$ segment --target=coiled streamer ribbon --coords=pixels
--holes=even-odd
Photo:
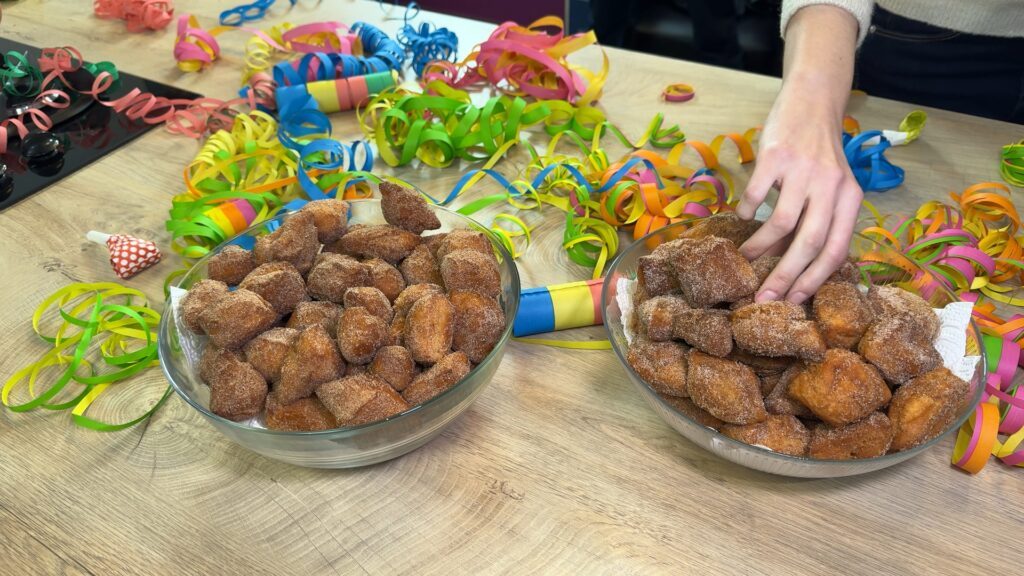
[[[165,28],[173,17],[174,10],[173,3],[169,0],[93,0],[94,13],[97,17],[105,19],[120,19],[125,21],[128,32],[138,32],[146,30],[157,30]]]
[[[1001,153],[1000,173],[1005,181],[1017,187],[1024,187],[1024,140],[1014,144],[1010,144],[1003,147]]]
[[[913,217],[897,218],[891,227],[876,213],[877,225],[864,229],[864,234],[893,249],[918,266],[907,266],[902,259],[887,256],[881,251],[863,255],[873,274],[914,272],[918,267],[925,272],[912,278],[910,287],[927,298],[940,287],[956,292],[963,300],[974,302],[974,319],[981,328],[990,374],[985,386],[984,400],[959,433],[952,460],[953,464],[972,473],[980,472],[992,454],[1009,465],[1024,465],[1024,388],[1013,383],[1018,366],[1024,366],[1021,348],[1024,332],[1024,314],[1003,318],[997,314],[993,301],[1016,307],[1024,306],[1024,299],[1011,295],[1019,288],[1024,268],[1024,241],[1020,217],[1009,196],[1009,187],[997,182],[983,182],[951,195],[955,205],[934,201],[923,204]]]
[[[428,84],[436,80],[455,88],[463,88],[486,83],[507,94],[519,96],[528,96],[542,100],[561,100],[578,105],[588,105],[599,98],[608,73],[608,57],[602,52],[603,62],[601,70],[596,72],[568,63],[567,56],[598,41],[593,31],[566,36],[562,19],[553,15],[538,19],[525,28],[513,22],[506,22],[498,26],[486,40],[475,48],[466,59],[457,64],[441,60],[428,63],[422,74],[423,81]]]
[[[75,284],[63,288],[46,298],[32,315],[32,326],[38,337],[54,346],[38,360],[19,370],[8,379],[0,392],[0,399],[11,411],[24,412],[39,408],[50,410],[71,410],[73,422],[82,427],[102,431],[121,430],[146,420],[165,402],[171,391],[170,385],[155,404],[138,417],[122,423],[108,423],[88,417],[85,412],[109,387],[157,365],[156,327],[160,314],[148,307],[146,297],[142,292],[113,283]],[[45,334],[39,326],[43,318],[54,305],[62,321],[54,334]],[[60,376],[43,392],[38,392],[42,371],[54,368],[61,370]],[[11,394],[24,381],[31,400],[21,403],[12,403]],[[68,390],[69,385],[81,385],[78,391]],[[100,370],[105,365],[109,370]]]
[[[457,56],[458,46],[458,39],[455,33],[447,28],[439,28],[427,22],[422,22],[417,29],[410,23],[419,15],[420,7],[416,2],[410,2],[403,16],[403,24],[397,35],[398,43],[410,54],[412,68],[418,77],[422,77],[426,65],[433,61],[445,61],[454,62]]]
[[[854,176],[863,191],[882,192],[898,186],[904,181],[905,174],[903,169],[891,163],[884,155],[885,150],[891,147],[890,141],[883,135],[882,131],[873,130],[862,132],[854,137],[844,132],[843,141],[844,153],[850,166]]]
[[[239,26],[245,23],[259,20],[265,17],[268,10],[277,0],[257,0],[249,4],[244,4],[222,11],[219,16],[219,21],[222,26]],[[290,5],[295,7],[297,0],[289,0]]]
[[[282,62],[274,66],[273,77],[278,86],[288,86],[323,80],[328,80],[363,75],[390,70],[401,71],[406,57],[402,47],[376,27],[366,23],[356,23],[352,29],[362,54],[338,52],[311,51],[301,58],[290,62]]]

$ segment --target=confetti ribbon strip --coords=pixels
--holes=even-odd
[[[75,284],[63,288],[46,298],[32,316],[32,328],[40,338],[54,346],[43,357],[13,374],[6,382],[0,392],[0,399],[11,411],[24,412],[39,408],[51,410],[71,410],[73,422],[82,427],[102,431],[113,431],[127,428],[147,419],[164,403],[171,391],[170,385],[155,404],[138,417],[122,423],[107,423],[87,416],[86,411],[106,389],[158,364],[155,328],[161,315],[147,306],[147,299],[142,292],[113,283]],[[43,318],[54,305],[62,321],[54,335],[44,334],[39,325]],[[41,372],[53,368],[62,369],[61,375],[44,391],[37,394]],[[12,402],[11,393],[26,379],[27,392],[31,399],[20,404]],[[59,396],[72,382],[81,386],[79,390]],[[101,364],[112,369],[100,371]],[[100,359],[89,359],[98,352]]]
[[[428,63],[422,74],[423,81],[429,85],[436,80],[455,88],[464,88],[486,83],[509,95],[531,97],[542,100],[563,100],[575,105],[589,105],[600,96],[608,71],[608,57],[602,51],[603,63],[601,71],[595,72],[568,63],[567,56],[597,41],[594,31],[566,36],[562,19],[553,15],[536,20],[525,28],[513,22],[506,22],[498,26],[486,41],[477,46],[465,60],[457,64],[441,60]]]
[[[93,0],[94,13],[97,17],[105,19],[120,19],[125,21],[128,32],[140,32],[146,30],[159,30],[167,26],[173,17],[174,10],[173,3],[169,0]]]
[[[1009,144],[1003,147],[1001,153],[1000,174],[1005,181],[1017,187],[1024,187],[1024,140],[1013,144]]]

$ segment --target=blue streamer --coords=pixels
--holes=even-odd
[[[425,66],[432,61],[440,60],[455,61],[458,49],[458,39],[455,33],[445,27],[439,28],[428,22],[421,23],[417,29],[410,22],[420,13],[420,6],[415,2],[411,2],[407,7],[403,18],[404,22],[397,35],[398,43],[410,54],[412,67],[418,78],[422,76]]]
[[[376,27],[369,24],[360,22],[352,26],[352,31],[358,35],[363,46],[365,56],[355,56],[347,54],[319,52],[304,55],[296,64],[292,62],[280,62],[273,67],[273,78],[279,87],[304,84],[310,81],[331,80],[385,71],[390,69],[400,71],[405,63],[406,56],[404,48]],[[307,80],[312,73],[313,79]]]
[[[347,146],[338,140],[331,138],[332,124],[326,115],[319,110],[313,98],[306,94],[304,98],[298,98],[279,103],[279,119],[278,138],[282,145],[294,152],[298,158],[297,179],[303,191],[309,199],[314,200],[332,197],[337,191],[322,191],[307,173],[311,170],[363,171],[368,172],[373,170],[373,154],[369,144],[362,140],[356,140]],[[357,159],[361,150],[363,154],[362,164]]]
[[[656,181],[656,186],[660,189],[664,188],[664,184],[658,174],[654,165],[647,159],[636,157],[632,157],[621,167],[613,173],[605,184],[595,189],[583,174],[574,166],[567,164],[551,164],[538,172],[529,185],[536,191],[544,182],[550,173],[559,168],[567,170],[588,195],[605,192],[613,187],[624,178],[626,174],[639,164],[643,164],[647,169],[653,171]],[[444,199],[439,200],[423,192],[428,200],[437,205],[448,205],[460,195],[471,179],[479,173],[483,173],[494,180],[512,196],[524,196],[528,191],[519,188],[501,174],[492,169],[477,169],[469,171],[461,177],[452,190]]]
[[[268,10],[277,0],[256,0],[249,4],[243,4],[227,10],[222,11],[219,17],[220,24],[224,26],[240,26],[245,23],[259,20],[265,17]],[[296,4],[298,0],[289,0],[292,7]]]
[[[885,150],[891,147],[891,143],[883,136],[881,131],[873,130],[863,132],[856,136],[844,133],[843,138],[844,153],[855,178],[864,192],[883,192],[898,186],[904,182],[905,174],[903,169],[891,163],[884,155]],[[865,147],[865,141],[877,136],[880,142]]]

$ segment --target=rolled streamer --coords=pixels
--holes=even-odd
[[[958,433],[957,439],[955,444],[952,462],[955,466],[973,474],[978,473],[985,465],[990,456],[997,437],[997,430],[999,418],[999,413],[997,405],[987,402],[982,402],[976,407],[975,411]]]
[[[506,22],[498,26],[486,41],[477,46],[465,60],[457,64],[441,60],[428,63],[422,74],[424,82],[440,81],[454,88],[463,88],[486,83],[507,94],[537,98],[563,100],[575,105],[589,105],[600,97],[608,72],[608,58],[603,54],[603,67],[597,72],[567,62],[567,55],[598,42],[594,31],[565,35],[562,18],[545,16],[524,27],[512,22]]]
[[[1010,306],[1024,306],[1024,299],[1011,296],[1017,290],[1024,267],[1020,217],[1009,195],[1009,188],[1000,183],[984,182],[969,187],[962,192],[949,194],[956,204],[951,205],[936,201],[926,202],[910,217],[892,217],[890,223],[868,204],[869,209],[875,214],[876,225],[864,229],[863,233],[892,249],[883,251],[870,250],[862,256],[861,270],[873,281],[920,271],[905,287],[926,296],[940,289],[954,291],[962,300],[974,302],[973,317],[982,332],[982,341],[990,376],[985,384],[984,401],[960,431],[952,457],[952,464],[972,473],[980,471],[992,456],[1009,465],[1024,466],[1024,388],[1014,384],[1018,368],[1024,365],[1021,343],[1024,339],[1024,314],[1000,316],[993,301]]]
[[[883,136],[881,131],[873,130],[862,132],[855,137],[845,133],[843,137],[844,153],[858,184],[864,191],[881,192],[891,189],[902,184],[905,175],[903,169],[891,163],[884,155],[885,150],[891,146],[889,140]],[[869,144],[872,140],[877,143]]]
[[[455,33],[446,28],[438,28],[430,23],[426,22],[421,23],[417,29],[410,22],[421,12],[417,2],[410,2],[403,16],[403,25],[396,36],[399,43],[410,55],[412,62],[412,67],[418,78],[422,77],[424,69],[428,63],[435,61],[455,61],[458,49],[458,39]]]
[[[1001,151],[1000,174],[1006,182],[1018,187],[1024,187],[1024,139],[1019,142],[1004,146]]]
[[[44,111],[48,108],[59,109],[68,106],[71,100],[70,94],[75,91],[82,97],[87,97],[131,119],[149,124],[166,123],[167,131],[198,138],[208,130],[230,123],[232,116],[238,113],[232,107],[243,104],[256,109],[264,93],[255,89],[246,98],[224,101],[210,98],[184,99],[171,99],[144,92],[136,88],[118,96],[111,94],[119,85],[119,73],[111,62],[90,63],[83,60],[81,53],[72,47],[44,48],[38,60],[39,72],[46,75],[40,82],[40,86],[55,86],[37,94],[34,101],[35,106],[18,117],[7,118],[0,121],[0,152],[6,151],[10,132],[21,138],[28,134],[31,127],[42,132],[52,128],[52,118]],[[83,68],[94,76],[93,82],[88,89],[78,89],[64,76]]]
[[[330,113],[352,109],[365,103],[370,97],[398,84],[398,76],[396,71],[392,70],[368,75],[313,82],[298,85],[277,87],[276,100],[279,106],[283,102],[312,97],[321,112]]]
[[[274,66],[273,77],[278,86],[289,86],[313,81],[333,79],[363,75],[391,70],[400,71],[405,61],[405,51],[401,46],[376,27],[366,23],[356,23],[352,29],[356,36],[362,55],[340,51],[310,51],[301,58],[288,62],[281,62]],[[293,40],[290,46],[296,45]]]
[[[42,74],[38,67],[29,62],[26,55],[15,51],[9,51],[3,55],[3,67],[0,67],[0,81],[3,87],[3,92],[10,95],[22,97],[30,97],[38,95],[42,87]]]
[[[52,346],[40,359],[15,372],[5,383],[0,393],[0,400],[11,411],[22,412],[43,408],[49,410],[71,410],[72,421],[79,426],[100,431],[114,431],[130,427],[147,419],[154,414],[170,395],[172,389],[168,385],[162,396],[143,414],[126,422],[108,423],[87,416],[86,412],[109,387],[158,365],[156,331],[161,315],[149,307],[145,293],[113,283],[74,283],[61,289],[44,299],[32,316],[32,327],[37,335]],[[39,323],[54,305],[62,321],[53,335],[43,334]],[[38,392],[41,372],[54,367],[62,368],[60,374],[43,392]],[[14,404],[11,394],[25,381],[30,400]],[[72,382],[81,386],[70,400],[63,401],[55,400]],[[100,367],[107,367],[108,371],[98,372]]]
[[[249,4],[244,4],[225,10],[220,13],[219,19],[221,26],[238,26],[244,23],[259,20],[265,17],[266,13],[276,0],[257,0]],[[297,0],[289,0],[290,5],[293,6],[297,3]]]
[[[172,0],[93,0],[94,12],[97,17],[105,19],[123,19],[129,32],[138,32],[146,30],[156,30],[163,29],[173,19],[174,9]]]
[[[866,139],[862,145],[870,146],[878,144],[883,136],[892,146],[900,146],[908,144],[912,142],[918,138],[925,125],[927,120],[927,116],[925,112],[920,110],[916,110],[909,113],[900,123],[896,130],[882,130],[880,136],[876,136]],[[844,131],[848,132],[852,135],[859,133],[859,125],[856,125],[856,130],[848,130],[844,122]]]
[[[671,84],[665,88],[662,94],[663,99],[670,102],[686,102],[693,99],[695,95],[695,91],[690,85],[682,83],[678,83],[674,84]]]
[[[591,280],[525,289],[521,292],[519,309],[513,323],[513,335],[519,337],[554,331],[603,324],[601,301],[602,279]]]

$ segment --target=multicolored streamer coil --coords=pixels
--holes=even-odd
[[[63,288],[46,298],[35,311],[32,318],[33,329],[40,338],[53,346],[40,359],[17,371],[6,381],[0,393],[1,402],[13,412],[24,412],[40,408],[48,410],[71,410],[72,421],[79,426],[100,431],[113,431],[127,428],[148,419],[166,400],[172,390],[169,385],[155,403],[141,415],[124,422],[110,423],[87,416],[86,412],[108,388],[158,365],[156,327],[160,319],[159,313],[148,307],[146,297],[142,292],[113,283],[75,284]],[[54,306],[61,321],[54,334],[45,334],[40,326]],[[39,391],[43,373],[58,370],[60,375],[43,391]],[[12,399],[12,393],[23,383],[30,400],[19,403]]]
[[[1024,275],[1024,239],[1020,216],[1010,198],[1010,188],[998,182],[983,182],[951,195],[953,205],[935,201],[926,203],[911,217],[894,218],[891,226],[876,212],[876,225],[866,228],[863,233],[912,261],[917,267],[908,267],[904,261],[885,256],[881,251],[863,256],[875,272],[884,274],[887,268],[902,275],[918,268],[925,271],[912,279],[910,287],[927,297],[940,288],[952,291],[966,301],[974,302],[974,319],[981,329],[990,374],[981,403],[972,417],[961,430],[953,454],[953,464],[972,473],[980,471],[992,455],[1010,465],[1024,465],[1024,389],[1015,379],[1018,367],[1024,366],[1021,348],[1024,343],[1024,313],[1004,318],[996,311],[996,303],[1016,307],[1024,306],[1024,298],[1014,296]]]
[[[1024,187],[1024,140],[1013,144],[1009,144],[1003,147],[1001,152],[1000,173],[1003,179],[1007,182],[1018,187]]]
[[[429,85],[435,80],[454,88],[466,88],[486,83],[509,95],[531,97],[542,100],[561,100],[577,105],[589,105],[599,98],[608,74],[608,58],[602,52],[603,62],[602,69],[596,72],[568,63],[567,56],[581,49],[596,44],[597,38],[593,31],[566,35],[562,19],[548,15],[524,27],[514,22],[506,22],[498,26],[486,41],[475,47],[466,59],[457,64],[443,60],[437,60],[426,65],[422,74],[423,81]]]

